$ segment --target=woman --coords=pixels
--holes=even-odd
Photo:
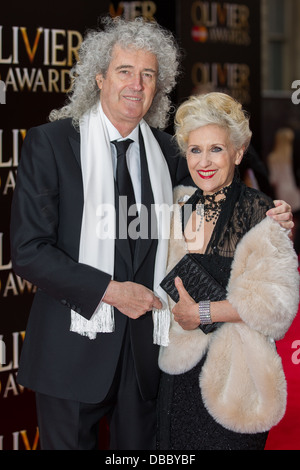
[[[169,296],[169,303],[173,313],[169,335],[169,346],[161,348],[159,364],[163,372],[160,392],[159,409],[160,422],[158,447],[162,449],[183,450],[195,450],[264,449],[269,429],[284,416],[286,401],[286,384],[280,359],[276,352],[274,340],[281,338],[289,327],[297,311],[299,289],[298,262],[287,232],[265,214],[274,204],[265,194],[242,184],[236,172],[251,138],[249,121],[240,104],[226,94],[210,93],[202,96],[194,96],[180,106],[176,115],[176,138],[186,158],[191,176],[198,189],[178,187],[174,195],[175,208],[169,250],[168,273],[188,254],[183,264],[190,259],[204,267],[213,277],[224,291],[223,300],[214,301],[209,291],[214,281],[207,280],[199,284],[200,302],[191,297],[183,285],[191,279],[174,278],[180,299],[176,304]]]

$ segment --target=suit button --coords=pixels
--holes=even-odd
[[[67,305],[67,301],[64,299],[62,299],[61,302],[62,305]]]

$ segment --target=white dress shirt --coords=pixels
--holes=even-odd
[[[110,141],[118,140],[119,141],[129,139],[133,140],[133,143],[130,145],[126,155],[126,159],[129,173],[130,174],[134,190],[135,197],[137,208],[141,202],[141,167],[140,160],[139,137],[139,125],[125,138],[122,137],[119,132],[112,124],[105,115],[105,121],[106,123]],[[117,154],[115,145],[111,144],[113,163],[114,175],[116,175],[117,159]]]

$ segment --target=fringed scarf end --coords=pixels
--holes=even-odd
[[[153,310],[153,326],[154,324],[153,333],[153,343],[162,346],[168,346],[169,342],[170,315],[169,309],[164,309],[162,310]]]

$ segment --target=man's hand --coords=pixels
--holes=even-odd
[[[192,298],[185,289],[181,279],[177,276],[175,280],[175,285],[178,291],[179,295],[179,301],[175,306],[172,311],[175,321],[185,330],[192,330],[196,328],[200,325],[200,320],[198,310],[198,305]]]
[[[154,294],[154,293],[143,285],[128,281],[124,282],[111,281],[102,300],[106,303],[115,307],[122,313],[132,319],[136,319],[143,315],[154,308],[161,309],[162,305],[159,299]]]
[[[280,200],[275,200],[274,203],[275,207],[269,210],[266,214],[266,215],[271,217],[275,220],[278,221],[281,226],[286,229],[290,230],[294,227],[293,216],[292,212],[291,211],[291,206],[284,201]]]

